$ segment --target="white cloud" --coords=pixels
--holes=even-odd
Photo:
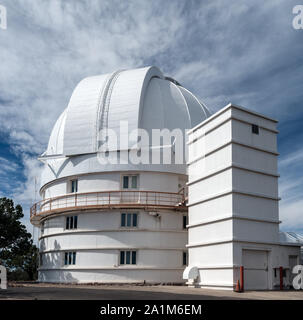
[[[25,182],[11,186],[15,203],[21,203],[24,209],[25,221],[28,225],[30,204],[35,200],[35,178],[39,189],[40,165],[35,156],[40,154],[45,150],[51,129],[59,115],[65,108],[76,84],[84,77],[114,71],[118,69],[142,66],[145,59],[163,52],[178,39],[178,31],[182,26],[184,21],[181,16],[182,6],[172,3],[132,1],[73,1],[69,2],[56,0],[40,2],[20,0],[12,2],[3,0],[8,10],[9,25],[5,33],[0,33],[0,61],[6,61],[0,64],[0,130],[9,134],[9,141],[12,151],[18,155],[24,167]]]
[[[281,172],[281,178],[280,182],[279,187],[280,194],[282,198],[280,205],[280,218],[283,222],[281,226],[284,230],[302,230],[303,228],[302,220],[303,214],[303,201],[302,197],[303,183],[303,177],[300,173],[302,167],[303,153],[301,149],[297,149],[291,153],[286,155],[279,161],[279,165]]]
[[[0,158],[0,174],[4,174],[8,172],[16,172],[19,168],[18,164],[17,164],[13,162],[8,160],[8,159],[1,157]]]
[[[303,211],[303,199],[291,202],[281,203],[280,208],[280,220],[282,220],[282,224],[281,227],[285,230],[294,230],[303,229],[302,223]]]
[[[303,161],[303,149],[299,149],[285,156],[280,160],[279,165],[282,167],[287,166],[293,164],[297,164],[301,162],[299,161]]]

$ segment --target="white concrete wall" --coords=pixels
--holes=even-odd
[[[232,289],[239,277],[239,267],[244,263],[248,263],[247,270],[245,274],[249,286],[259,289],[270,289],[274,287],[275,281],[273,274],[275,266],[287,267],[289,255],[299,255],[299,248],[279,245],[278,179],[277,162],[276,122],[259,114],[237,107],[229,105],[206,120],[189,132],[189,160],[188,164],[189,180],[188,184],[189,192],[189,240],[187,246],[189,250],[189,267],[197,266],[199,270],[199,278],[195,284],[202,287],[220,287],[228,289]],[[253,134],[252,129],[252,124],[259,125],[259,134]],[[256,258],[249,262],[243,260],[244,252],[246,259],[251,256]],[[258,257],[266,260],[267,268],[262,261],[258,267]],[[255,268],[250,265],[255,263]]]
[[[45,282],[64,283],[70,283],[74,282],[81,283],[139,283],[176,283],[176,279],[182,279],[183,267],[179,270],[175,268],[171,270],[167,269],[156,270],[151,268],[141,269],[133,269],[129,268],[121,269],[111,269],[93,270],[95,269],[77,270],[72,271],[67,268],[67,269],[43,271],[39,272],[39,281]]]
[[[232,198],[233,204],[233,216],[239,216],[256,219],[265,219],[270,221],[274,221],[278,222],[277,211],[278,213],[278,201],[270,199],[264,198],[259,197],[259,198],[249,196],[241,194],[233,194]]]
[[[223,240],[221,239],[227,240],[231,240],[233,235],[233,224],[232,220],[227,220],[223,221],[219,221],[190,228],[190,232],[189,234],[188,241],[191,245],[212,242],[217,242]]]
[[[143,210],[138,211],[134,210],[119,211],[114,210],[110,212],[88,212],[73,214],[78,216],[78,228],[74,230],[65,230],[65,215],[47,219],[44,225],[44,232],[40,240],[40,252],[43,262],[39,272],[41,281],[59,282],[63,281],[88,282],[115,282],[119,281],[136,282],[140,281],[159,282],[182,282],[183,260],[183,252],[186,251],[187,231],[183,229],[183,212],[160,212],[161,218],[151,216]],[[121,212],[134,212],[138,212],[138,228],[126,228],[120,226]],[[119,266],[119,250],[137,250],[137,264]],[[64,266],[64,251],[77,252],[76,265]],[[162,272],[167,275],[165,278]],[[126,272],[130,269],[129,274]]]
[[[68,213],[60,213],[44,219],[44,231],[40,239],[40,252],[43,263],[40,267],[39,276],[41,281],[62,282],[136,282],[140,281],[159,282],[184,282],[182,278],[183,264],[183,253],[186,249],[187,237],[187,230],[183,228],[183,217],[188,212],[171,210],[157,210],[158,217],[143,209],[133,209],[93,211],[91,210]],[[121,171],[76,176],[74,175],[48,184],[44,187],[46,196],[55,197],[69,193],[68,184],[69,179],[78,179],[78,193],[118,190],[122,190],[122,175],[139,174],[138,190],[144,190],[168,192],[177,192],[185,183],[187,179],[185,175],[155,172]],[[119,265],[120,250],[137,250],[137,265]],[[138,213],[137,227],[121,227],[121,213]],[[76,265],[64,266],[64,254],[67,251],[77,252]],[[78,224],[77,229],[65,230],[66,217],[78,215]]]
[[[55,197],[69,193],[69,181],[73,179],[78,179],[78,193],[119,190],[122,190],[122,175],[139,175],[138,186],[138,190],[170,192],[178,192],[180,183],[183,187],[187,180],[186,175],[181,175],[169,173],[138,171],[123,171],[121,172],[110,172],[81,175],[72,175],[66,178],[56,180],[44,186],[41,190],[42,193],[45,192],[45,198]]]
[[[197,286],[204,287],[228,289],[232,288],[233,284],[233,246],[231,242],[226,243],[211,245],[207,245],[196,247],[190,247],[188,252],[189,258],[189,266],[197,266],[199,270],[199,276],[195,283]]]
[[[219,219],[225,218],[232,215],[233,209],[233,198],[231,194],[227,194],[229,195],[222,196],[209,201],[205,201],[196,205],[190,206],[190,210],[191,214],[188,216],[189,224],[194,225],[200,223],[212,221]]]

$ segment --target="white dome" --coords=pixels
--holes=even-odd
[[[52,131],[47,150],[44,155],[48,156],[55,155],[63,155],[68,156],[94,153],[98,151],[98,133],[105,128],[119,130],[120,120],[128,121],[129,131],[140,128],[148,130],[166,128],[171,130],[177,128],[184,130],[193,127],[208,117],[210,113],[207,109],[195,96],[172,79],[164,77],[160,70],[154,66],[144,68],[122,71],[117,71],[111,74],[89,77],[81,81],[75,89],[68,105],[57,121]]]
[[[186,174],[186,164],[136,164],[102,165],[98,160],[98,150],[103,137],[100,137],[101,129],[114,130],[117,134],[118,141],[114,146],[108,146],[111,151],[119,150],[120,121],[128,122],[128,145],[131,149],[138,141],[138,136],[130,133],[138,129],[144,129],[150,134],[152,129],[167,129],[172,130],[178,128],[184,131],[190,129],[211,115],[206,107],[190,92],[173,79],[165,77],[157,67],[148,67],[143,68],[123,71],[117,71],[113,73],[85,78],[77,86],[72,95],[67,108],[63,112],[57,121],[53,129],[49,140],[48,147],[40,159],[46,164],[42,173],[41,187],[50,182],[65,177],[99,172],[122,171],[134,171],[138,170],[179,173]],[[127,153],[127,148],[122,151]]]

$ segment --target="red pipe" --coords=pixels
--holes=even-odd
[[[244,267],[242,266],[240,266],[240,291],[243,292],[244,292]]]
[[[283,267],[279,267],[280,275],[280,290],[283,290]]]

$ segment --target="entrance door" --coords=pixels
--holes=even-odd
[[[242,258],[244,269],[244,290],[268,290],[268,252],[263,250],[257,250],[243,249],[242,254]]]

